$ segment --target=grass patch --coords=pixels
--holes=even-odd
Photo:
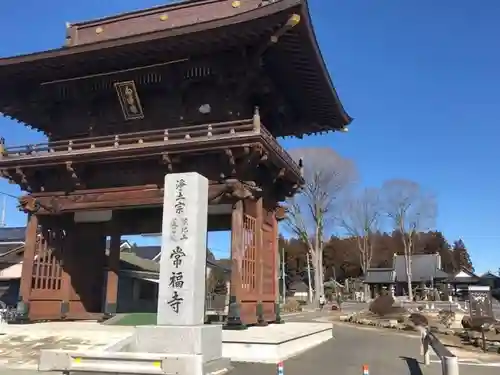
[[[102,323],[108,325],[127,326],[136,326],[153,325],[157,324],[157,313],[130,313],[128,314],[121,314],[114,317]]]

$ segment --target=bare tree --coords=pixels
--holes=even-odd
[[[290,154],[296,159],[303,159],[305,184],[300,192],[288,202],[285,223],[290,232],[305,243],[312,260],[312,267],[314,271],[314,284],[315,288],[314,301],[318,301],[320,295],[324,294],[323,248],[325,241],[325,234],[328,227],[333,225],[334,220],[338,212],[340,198],[354,181],[356,176],[356,169],[352,161],[342,158],[332,148],[327,147],[323,148],[306,148],[290,150]]]
[[[409,298],[413,300],[412,279],[412,271],[411,260],[418,234],[423,231],[430,229],[434,226],[437,209],[436,201],[433,195],[426,191],[417,183],[412,181],[400,179],[386,181],[382,187],[385,211],[392,224],[393,229],[400,232],[403,246]]]
[[[370,188],[363,190],[359,193],[346,200],[340,221],[340,226],[347,234],[355,239],[359,253],[361,267],[364,275],[366,275],[373,259],[374,237],[373,235],[379,228],[381,212],[380,189]],[[368,290],[369,286],[365,283],[365,298],[368,298]]]

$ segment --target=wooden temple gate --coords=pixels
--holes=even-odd
[[[37,213],[30,214],[26,237],[26,250],[24,254],[21,294],[23,300],[29,307],[30,318],[34,320],[49,319],[90,319],[114,314],[116,308],[119,265],[119,249],[120,237],[117,233],[129,233],[129,227],[136,227],[137,223],[125,218],[107,223],[75,223],[70,212],[56,217],[41,208]],[[265,324],[276,320],[277,284],[276,258],[277,254],[277,224],[274,207],[266,209],[263,205],[264,199],[259,197],[235,200],[230,215],[232,237],[231,254],[233,261],[232,287],[231,291],[238,306],[242,325]],[[142,228],[152,232],[161,222],[159,211],[155,211],[155,220],[144,221],[146,225]],[[107,255],[105,249],[106,234],[111,232],[114,227],[115,231],[111,238],[111,249]],[[123,211],[118,209],[113,211],[118,218]],[[158,190],[157,201],[161,200],[162,190]],[[45,202],[44,198],[40,197],[39,202]],[[124,227],[120,228],[120,223],[125,223]]]
[[[343,108],[333,87],[314,36],[306,1],[284,0],[263,5],[261,0],[241,1],[189,1],[68,25],[65,48],[0,59],[0,113],[48,135],[46,144],[7,147],[4,139],[0,140],[0,175],[18,186],[28,194],[20,198],[20,206],[29,216],[20,292],[32,319],[87,319],[97,316],[111,316],[116,312],[120,266],[120,238],[125,235],[161,232],[164,175],[169,173],[198,172],[209,180],[209,206],[229,206],[228,211],[209,217],[209,230],[231,230],[232,271],[228,325],[239,329],[245,324],[265,324],[277,320],[277,213],[279,203],[293,196],[304,182],[301,161],[294,160],[279,144],[277,137],[297,136],[344,129],[351,120]],[[94,215],[98,212],[110,214],[108,219],[91,222],[76,221],[77,213]],[[105,250],[106,235],[111,237],[109,253]]]

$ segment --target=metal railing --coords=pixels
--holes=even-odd
[[[424,357],[424,365],[430,365],[430,349],[432,349],[440,360],[442,368],[442,375],[459,375],[459,371],[458,358],[427,328],[423,327],[419,327],[421,335],[421,351]]]

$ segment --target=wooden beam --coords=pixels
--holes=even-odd
[[[68,194],[52,194],[48,196],[40,196],[37,194],[32,196],[39,202],[40,206],[39,214],[57,214],[74,211],[85,210],[113,209],[138,206],[150,206],[161,205],[163,201],[163,189],[153,185],[148,185],[140,187],[119,189],[104,189],[98,190],[78,191]]]
[[[159,206],[163,205],[164,189],[155,185],[145,185],[141,186],[103,189],[79,190],[69,193],[60,192],[46,193],[40,193],[24,196],[20,198],[20,204],[21,208],[28,212],[34,212],[43,215],[89,210],[121,209],[126,208],[150,206]],[[222,203],[230,203],[236,199],[240,199],[251,197],[255,194],[261,191],[252,181],[246,182],[233,179],[229,179],[223,183],[217,183],[209,185],[209,201],[215,204]],[[27,207],[30,202],[32,207]]]

